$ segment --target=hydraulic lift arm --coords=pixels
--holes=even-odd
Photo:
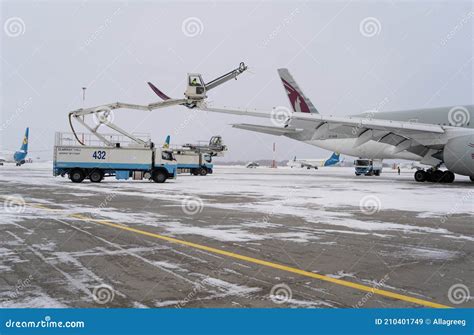
[[[247,70],[247,67],[244,62],[239,63],[239,67],[205,84],[206,91],[208,91],[232,79],[236,79],[240,74]]]
[[[190,78],[195,75],[188,74],[188,88],[183,99],[176,99],[170,98],[149,83],[150,87],[164,100],[146,105],[134,104],[120,102],[116,102],[104,105],[94,107],[78,109],[70,112],[68,116],[71,129],[76,139],[80,144],[85,145],[78,137],[72,123],[72,117],[82,125],[107,146],[113,146],[118,145],[108,140],[97,131],[102,124],[127,137],[140,145],[149,145],[149,144],[111,122],[112,111],[116,109],[129,109],[146,111],[150,111],[161,108],[178,105],[182,105],[189,108],[194,108],[199,103],[204,101],[206,97],[206,91],[218,86],[236,77],[245,71],[247,67],[242,61],[237,68],[219,77],[204,85],[204,90],[198,94],[189,95],[186,93],[190,88],[195,90],[198,86],[191,82]],[[92,114],[95,118],[96,126],[91,126],[85,122],[85,116]]]

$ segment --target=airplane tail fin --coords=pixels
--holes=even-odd
[[[340,154],[335,152],[334,151],[330,158],[331,159],[333,159],[339,161],[340,157]]]
[[[170,144],[170,136],[169,134],[166,138],[165,143],[163,145],[163,149],[168,149]]]
[[[29,134],[29,127],[27,127],[25,133],[22,144],[20,150],[26,153],[28,152],[28,148]]]
[[[334,165],[340,162],[340,154],[335,152],[333,152],[330,158],[327,160],[326,161],[324,165],[327,166]]]
[[[294,112],[309,113],[319,113],[312,103],[304,94],[290,73],[286,68],[278,69],[279,75],[285,90],[287,94],[292,108]]]

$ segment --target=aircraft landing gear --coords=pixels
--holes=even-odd
[[[443,178],[444,182],[449,183],[450,183],[454,182],[455,178],[455,174],[453,172],[449,171],[445,171],[444,174]]]
[[[427,173],[423,170],[417,170],[414,175],[414,177],[415,181],[419,182],[423,182],[427,180]]]
[[[414,175],[414,177],[415,181],[419,182],[423,182],[427,181],[429,182],[444,183],[451,183],[454,181],[455,177],[454,173],[450,171],[432,170],[431,169],[426,171],[424,170],[417,170]]]

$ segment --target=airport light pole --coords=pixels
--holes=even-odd
[[[85,107],[85,100],[87,87],[82,87],[82,106],[84,110]],[[82,135],[82,143],[84,143],[84,132]],[[84,116],[83,114],[82,119],[84,122]]]
[[[275,168],[277,168],[275,155],[276,149],[276,144],[277,143],[273,142],[273,155],[272,166],[270,167]]]
[[[82,95],[83,109],[85,104],[86,91],[87,87],[82,87],[83,94]]]

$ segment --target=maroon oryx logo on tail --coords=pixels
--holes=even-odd
[[[310,110],[303,96],[285,80],[281,78],[282,81],[289,98],[291,104],[294,111],[294,112],[309,113],[310,113]]]

